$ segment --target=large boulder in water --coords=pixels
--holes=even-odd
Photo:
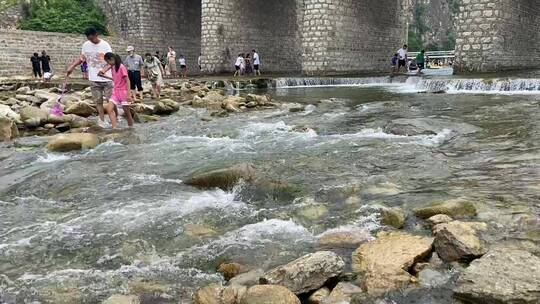
[[[0,117],[0,141],[8,141],[13,139],[19,136],[19,134],[17,126],[13,120],[9,118],[4,117]]]
[[[460,199],[452,199],[446,201],[434,202],[427,206],[419,208],[414,209],[413,211],[416,216],[423,219],[427,219],[433,216],[441,214],[447,215],[455,218],[472,217],[476,216],[477,212],[474,204],[468,201]]]
[[[226,190],[230,190],[241,180],[247,181],[247,182],[255,180],[258,176],[258,172],[252,164],[245,163],[226,168],[195,175],[186,180],[185,184],[196,187],[205,189],[218,188]]]
[[[28,106],[21,109],[20,112],[21,119],[26,126],[31,127],[37,127],[41,125],[46,123],[48,119],[48,113],[39,108],[31,106]]]
[[[468,262],[485,254],[488,251],[483,242],[478,236],[477,234],[479,230],[483,230],[487,227],[485,223],[471,223],[456,221],[451,221],[453,222],[438,224],[433,228],[435,236],[434,246],[436,251],[441,258],[448,262],[461,261]]]
[[[301,304],[301,303],[297,296],[285,287],[277,285],[258,285],[252,287],[248,289],[245,295],[240,302],[240,304]]]
[[[457,282],[457,286],[454,291],[457,298],[468,303],[488,303],[527,304],[540,303],[540,258],[528,252],[515,248],[495,248],[481,258],[474,261],[469,266],[459,277]]]
[[[268,284],[285,286],[296,294],[300,294],[315,290],[323,286],[330,278],[336,277],[343,272],[345,264],[343,260],[335,253],[328,251],[322,251],[309,254],[287,264],[276,268],[268,272],[261,278],[261,282]]]
[[[419,261],[426,257],[431,253],[433,245],[433,238],[403,233],[380,233],[378,239],[361,245],[352,255],[352,265],[353,271],[360,274],[364,274],[363,283],[363,288],[370,294],[378,295],[390,290],[398,289],[406,286],[413,281],[413,277],[407,272]]]
[[[195,304],[221,304],[221,295],[224,289],[223,285],[217,284],[212,284],[202,288],[196,291],[194,295],[194,300]]]
[[[60,152],[65,152],[77,150],[90,149],[95,148],[99,142],[98,138],[95,134],[85,133],[72,133],[68,134],[63,134],[52,137],[49,141],[47,145],[47,149],[51,151]]]
[[[77,115],[83,117],[88,117],[96,113],[96,109],[89,104],[85,102],[75,102],[70,105],[70,106],[66,108],[64,112],[67,114],[72,114]]]
[[[102,304],[139,304],[140,302],[139,298],[138,296],[130,295],[113,295],[104,301]]]

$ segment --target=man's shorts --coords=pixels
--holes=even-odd
[[[140,92],[143,91],[142,81],[141,77],[141,73],[140,71],[136,71],[130,70],[129,72],[128,70],[128,75],[130,82],[130,86],[131,90],[136,90]]]
[[[259,65],[254,65],[254,70],[257,71],[259,70]]]
[[[404,60],[400,59],[398,62],[398,67],[406,67],[406,60]]]
[[[417,64],[419,69],[425,69],[425,64],[423,63],[419,63]]]
[[[104,101],[104,99],[108,101],[111,98],[113,86],[113,82],[111,81],[107,81],[109,82],[92,82],[91,85],[91,91],[93,100],[96,104],[97,105],[103,105]]]

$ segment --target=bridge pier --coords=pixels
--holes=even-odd
[[[479,72],[492,72],[508,70],[540,68],[540,9],[536,0],[463,0],[460,9],[457,32],[456,47],[456,59],[454,68],[456,73]]]

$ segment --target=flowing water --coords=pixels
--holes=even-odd
[[[158,298],[151,303],[188,303],[194,288],[223,280],[214,270],[221,261],[233,261],[267,269],[316,250],[317,238],[325,232],[335,230],[361,230],[374,234],[383,228],[379,221],[380,206],[398,206],[407,210],[439,199],[466,198],[477,203],[480,219],[489,223],[491,228],[485,237],[492,243],[511,240],[525,242],[537,248],[540,237],[540,85],[532,80],[444,80],[412,78],[398,80],[386,78],[331,80],[277,79],[277,87],[269,91],[275,99],[289,102],[288,108],[240,114],[203,123],[204,110],[184,110],[159,122],[139,126],[120,143],[105,143],[88,152],[54,154],[22,144],[0,148],[0,275],[0,303],[29,303],[61,298],[66,303],[96,303],[114,293],[151,293]],[[253,163],[264,176],[287,185],[287,191],[273,193],[242,184],[227,192],[220,190],[197,190],[181,183],[191,174],[244,162]],[[430,131],[410,136],[391,134],[388,126],[394,123],[409,124]],[[419,296],[401,295],[393,303],[451,303],[448,297],[421,302]],[[428,233],[426,227],[410,216],[404,229],[417,233]],[[421,94],[417,92],[443,90],[466,94]],[[288,111],[297,103],[304,105],[303,111]]]

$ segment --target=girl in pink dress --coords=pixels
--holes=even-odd
[[[127,68],[122,63],[121,57],[113,53],[107,53],[104,58],[109,65],[108,69],[112,69],[112,79],[114,83],[113,92],[110,101],[105,108],[110,118],[111,122],[112,128],[116,128],[118,123],[117,118],[117,107],[120,106],[122,107],[127,119],[129,127],[133,127],[134,123],[130,108],[130,83]],[[110,78],[105,75],[106,70],[99,73],[101,77]]]

